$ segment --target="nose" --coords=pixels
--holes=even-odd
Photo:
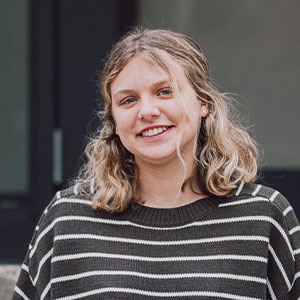
[[[160,115],[160,111],[155,102],[155,99],[154,99],[150,97],[149,98],[144,97],[141,101],[140,104],[141,102],[140,108],[138,114],[138,118],[142,120],[151,120],[158,117]]]

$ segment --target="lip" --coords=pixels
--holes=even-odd
[[[151,129],[163,127],[166,127],[168,131],[169,126],[170,127],[174,127],[174,125],[151,125],[153,126],[149,126],[142,129],[142,130],[136,135],[141,136],[143,132],[148,130]]]

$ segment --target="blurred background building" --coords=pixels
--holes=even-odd
[[[26,251],[36,223],[43,210],[58,189],[65,188],[78,169],[81,155],[85,147],[87,135],[92,133],[99,125],[95,112],[99,107],[100,96],[97,91],[97,71],[101,70],[102,62],[114,42],[134,24],[141,24],[149,28],[165,28],[185,33],[198,41],[208,58],[213,79],[218,88],[224,92],[231,92],[236,95],[241,115],[264,150],[261,182],[278,189],[289,199],[300,219],[300,204],[297,187],[300,176],[300,139],[299,135],[300,95],[300,2],[296,0],[284,1],[278,0],[121,0],[0,0],[0,31],[1,39],[0,62],[0,228],[1,235],[0,263],[21,263]]]

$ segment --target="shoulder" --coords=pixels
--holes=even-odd
[[[70,222],[79,218],[92,216],[95,212],[92,208],[92,201],[87,197],[85,197],[81,194],[74,192],[74,187],[66,189],[57,192],[44,210],[38,222],[29,246],[30,252],[31,257],[39,245],[39,249],[41,244],[49,243],[53,244],[53,239],[55,235],[55,228],[63,224],[68,225],[66,224]]]
[[[44,211],[44,215],[48,215],[49,217],[54,218],[66,215],[76,215],[85,214],[92,211],[92,202],[90,193],[79,192],[76,186],[69,187],[71,188],[63,190],[57,192]]]
[[[57,192],[44,210],[39,220],[35,231],[34,238],[45,231],[47,232],[54,228],[57,224],[69,219],[73,219],[82,216],[87,216],[91,215],[95,212],[92,208],[92,201],[88,194],[78,193],[74,186],[67,189],[63,190]]]
[[[245,184],[241,183],[235,191],[233,196],[223,199],[219,205],[220,208],[226,208],[228,214],[246,215],[251,216],[255,215],[259,218],[264,216],[267,219],[273,219],[290,229],[294,228],[298,222],[295,214],[288,200],[278,191],[270,187],[255,183]]]
[[[290,204],[286,198],[278,191],[270,187],[263,185],[254,183],[244,184],[243,181],[235,191],[233,196],[228,198],[224,200],[225,201],[219,205],[222,206],[226,206],[230,204],[232,205],[236,205],[250,203],[265,203],[269,208],[274,207],[274,209],[279,211],[285,215],[291,208]]]
[[[300,232],[300,228],[298,219],[293,208],[285,196],[278,191],[270,187],[255,183],[245,184],[241,183],[239,187],[236,190],[234,195],[226,199],[219,204],[219,207],[226,207],[232,211],[235,207],[234,211],[243,215],[252,215],[263,216],[273,224],[280,224],[290,235],[298,231]]]
[[[256,224],[260,224],[260,230],[266,229],[269,237],[272,238],[272,244],[279,243],[280,236],[288,246],[291,253],[293,253],[290,243],[294,244],[295,249],[300,248],[300,226],[296,215],[288,200],[278,191],[270,187],[258,184],[244,184],[242,183],[236,190],[234,195],[223,200],[218,206],[222,209],[223,213],[232,218],[237,218],[240,220],[256,221]]]

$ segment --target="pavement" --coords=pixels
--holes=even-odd
[[[17,281],[19,275],[20,269],[20,265],[11,265],[1,264],[0,267],[0,299],[3,300],[11,300],[16,281]]]

